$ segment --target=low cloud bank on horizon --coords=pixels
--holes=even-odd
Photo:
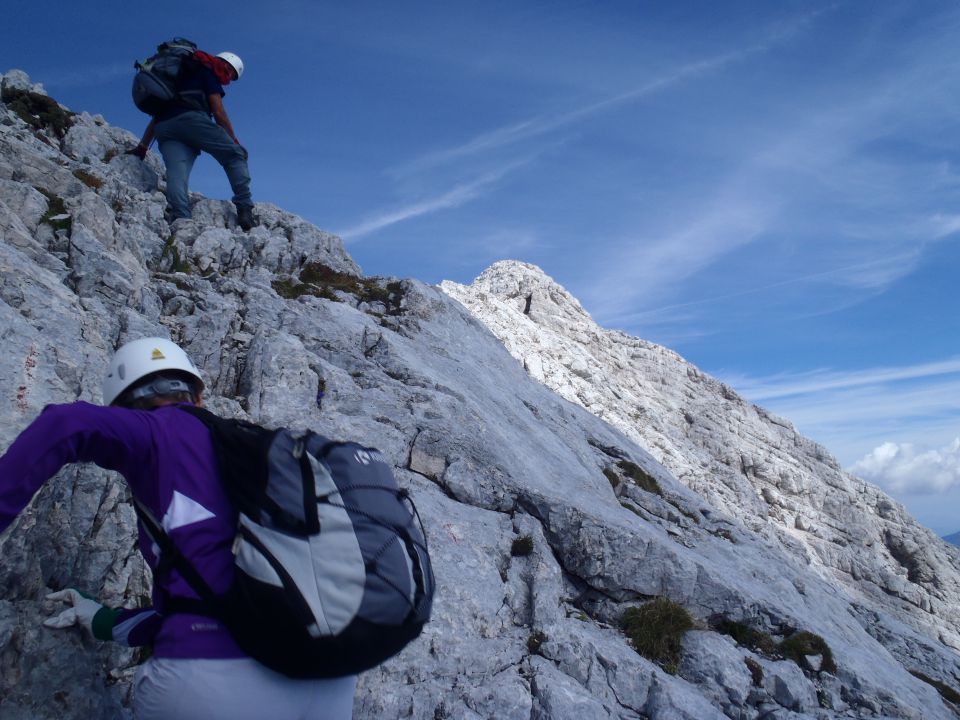
[[[960,486],[960,436],[946,446],[938,449],[922,449],[911,443],[885,442],[849,468],[850,472],[890,491],[917,494],[939,493]]]

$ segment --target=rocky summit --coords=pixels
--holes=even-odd
[[[497,263],[470,287],[364,275],[336,237],[277,207],[259,203],[260,226],[242,233],[230,204],[193,195],[193,220],[164,221],[163,163],[122,154],[137,138],[95,116],[62,108],[19,70],[1,76],[0,137],[0,449],[49,403],[99,401],[101,376],[117,345],[144,335],[166,335],[184,347],[206,376],[210,407],[223,415],[317,431],[379,447],[415,499],[423,519],[439,585],[433,620],[406,651],[359,679],[355,718],[579,720],[616,719],[957,718],[960,686],[960,551],[924,530],[882,492],[844,473],[825,450],[664,348],[597,327],[572,296],[531,265]],[[52,589],[76,586],[117,607],[147,604],[151,577],[135,548],[135,518],[123,479],[93,466],[70,466],[47,483],[0,541],[0,717],[9,720],[129,718],[133,679],[146,654],[40,626],[52,609],[43,596]]]

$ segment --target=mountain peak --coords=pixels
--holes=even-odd
[[[515,313],[525,316],[534,323],[546,325],[593,324],[591,317],[574,296],[536,265],[515,260],[502,260],[493,264],[480,274],[468,287],[444,280],[439,286],[446,292],[461,301],[471,295],[478,294],[497,304],[502,311]]]

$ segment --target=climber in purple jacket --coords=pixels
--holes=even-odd
[[[236,513],[219,482],[211,437],[201,421],[175,407],[181,403],[201,405],[204,385],[199,372],[181,348],[165,338],[145,338],[123,345],[114,356],[103,384],[104,407],[83,402],[47,406],[0,458],[0,532],[4,531],[42,485],[67,463],[90,462],[122,474],[132,494],[162,525],[178,547],[215,592],[226,592],[233,579],[232,545],[236,529]],[[153,608],[129,610],[110,609],[72,588],[49,594],[47,599],[66,601],[69,606],[43,623],[51,629],[81,625],[98,638],[134,646],[153,645],[152,658],[140,668],[135,684],[134,702],[137,718],[174,720],[230,718],[351,718],[356,676],[326,680],[295,680],[271,671],[243,654],[223,624],[210,616],[168,611],[178,599],[197,599],[197,595],[175,569],[163,563],[158,549],[140,525],[139,548],[154,573]]]

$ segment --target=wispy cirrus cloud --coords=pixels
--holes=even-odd
[[[420,173],[430,169],[449,164],[468,157],[493,152],[523,141],[528,141],[583,122],[593,117],[616,109],[629,103],[649,97],[687,81],[713,73],[744,59],[770,50],[809,26],[820,16],[831,9],[827,8],[807,14],[772,30],[765,38],[751,46],[683,64],[620,93],[575,108],[529,118],[479,135],[460,145],[428,153],[410,162],[391,170],[390,174],[397,177]]]
[[[763,378],[727,378],[741,392],[752,400],[759,401],[790,396],[815,394],[830,390],[842,390],[871,385],[881,385],[897,382],[960,374],[960,356],[939,361],[899,367],[878,367],[844,372],[825,370],[794,374],[780,374]]]
[[[861,278],[865,275],[875,276],[877,269],[886,282],[889,278],[888,267],[895,266],[901,273],[906,263],[911,263],[917,258],[917,253],[908,253],[890,257],[886,257],[846,266],[828,269],[820,272],[806,273],[775,282],[745,288],[736,292],[721,294],[679,303],[675,303],[612,318],[611,322],[618,324],[627,324],[657,322],[677,322],[677,312],[700,306],[711,306],[724,301],[760,294],[796,285],[802,285],[824,280],[848,278],[855,274]]]
[[[677,284],[699,272],[724,255],[753,241],[765,231],[777,205],[776,199],[762,197],[761,192],[746,193],[736,180],[720,190],[701,215],[657,238],[640,238],[619,247],[609,248],[597,258],[590,272],[596,280],[585,292],[583,301],[602,324],[626,325],[636,314],[636,308],[662,297]],[[611,294],[610,287],[617,288],[617,292]]]
[[[459,184],[436,196],[418,200],[409,204],[375,213],[357,224],[340,231],[340,236],[347,242],[353,241],[398,223],[442,210],[458,207],[478,197],[512,173],[530,162],[532,158],[525,158],[484,174],[468,182]]]
[[[700,306],[787,287],[816,283],[850,290],[848,299],[834,304],[834,310],[855,304],[855,298],[881,291],[917,270],[931,244],[960,236],[960,215],[944,210],[953,200],[958,180],[939,163],[887,162],[865,150],[875,138],[885,138],[891,126],[914,121],[912,108],[904,110],[904,87],[917,85],[919,70],[911,68],[884,81],[885,91],[872,98],[864,89],[852,92],[843,102],[812,112],[796,112],[793,124],[783,126],[773,139],[749,149],[716,181],[713,196],[680,210],[671,207],[672,215],[691,215],[692,219],[661,234],[647,227],[637,231],[633,241],[608,246],[591,274],[599,280],[584,299],[598,318],[622,326],[643,323],[665,311]],[[796,276],[695,300],[668,301],[690,295],[685,282],[697,277],[697,291],[708,285],[700,273],[729,254],[749,244],[787,236],[795,237],[804,247],[789,264],[797,270]],[[614,297],[606,290],[612,283],[623,290]]]
[[[437,177],[430,177],[431,172],[443,168],[452,169],[454,174],[463,175],[472,172],[479,162],[489,164],[509,148],[516,155],[515,145],[526,142],[530,145],[562,130],[571,129],[591,119],[688,81],[708,75],[747,58],[767,51],[810,26],[828,8],[812,12],[775,27],[753,45],[680,65],[625,91],[573,108],[533,117],[480,134],[459,145],[427,153],[407,163],[387,171],[387,175],[396,180],[417,176],[425,183],[437,183]],[[355,240],[400,222],[462,205],[495,189],[499,180],[518,166],[530,162],[529,158],[519,163],[512,163],[506,172],[496,171],[481,175],[478,179],[459,183],[454,188],[404,206],[380,211],[340,232],[346,241]],[[566,140],[554,138],[549,141],[554,148]],[[528,153],[543,154],[544,148],[527,149]]]

